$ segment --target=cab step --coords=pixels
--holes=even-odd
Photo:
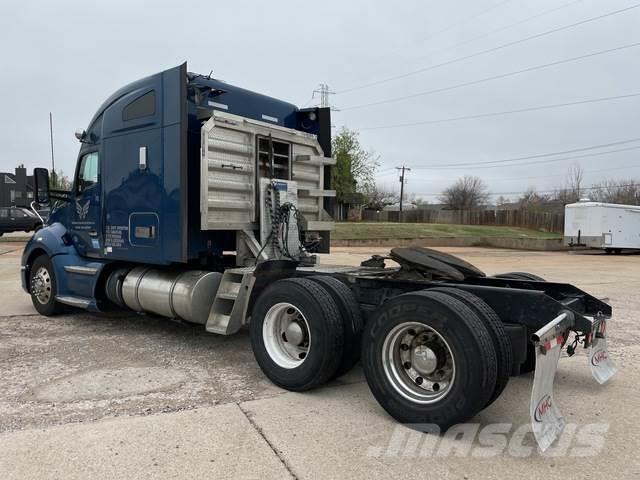
[[[253,273],[256,267],[239,268],[227,269],[224,273],[213,303],[210,312],[206,325],[206,330],[209,332],[224,335],[229,335],[237,332],[242,326],[245,320],[250,295],[255,279]]]

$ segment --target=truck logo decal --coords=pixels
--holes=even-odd
[[[607,351],[602,349],[597,351],[593,354],[591,361],[592,366],[598,366],[601,362],[606,361],[608,358]]]
[[[542,422],[542,419],[547,412],[551,409],[552,404],[552,400],[550,395],[545,395],[538,403],[535,409],[534,418],[536,422]]]
[[[76,200],[76,211],[78,215],[79,220],[84,220],[86,217],[88,213],[90,204],[90,200],[87,200],[85,204],[83,205],[82,206],[78,200]]]

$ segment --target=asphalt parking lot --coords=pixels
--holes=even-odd
[[[556,380],[557,400],[572,432],[586,424],[605,425],[602,447],[595,455],[577,456],[568,443],[581,441],[569,433],[566,448],[539,455],[530,436],[520,441],[530,452],[522,456],[507,448],[493,456],[470,455],[454,438],[442,437],[437,455],[415,454],[402,435],[406,429],[387,416],[370,393],[359,368],[323,388],[303,394],[284,391],[272,385],[260,372],[253,358],[246,331],[227,338],[205,333],[200,327],[159,318],[127,314],[104,316],[76,313],[48,319],[35,314],[28,296],[20,289],[18,275],[22,244],[4,242],[0,244],[0,473],[1,478],[180,478],[202,476],[206,478],[503,478],[516,475],[521,478],[597,478],[608,475],[624,478],[640,478],[640,389],[640,335],[637,323],[640,316],[640,255],[575,254],[558,252],[530,252],[475,248],[447,248],[491,274],[509,271],[528,271],[555,281],[571,282],[599,297],[610,297],[615,317],[609,324],[610,352],[620,371],[608,385],[599,386],[591,378],[584,351],[561,360]],[[531,374],[513,378],[500,398],[473,420],[481,427],[498,423],[513,423],[511,431],[527,423]],[[384,249],[337,248],[323,263],[356,264],[373,253],[384,253]],[[472,449],[483,443],[476,437],[466,446]],[[400,449],[388,447],[400,438],[404,439]]]

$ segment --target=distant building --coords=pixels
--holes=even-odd
[[[0,172],[0,207],[19,206],[28,207],[33,200],[33,191],[34,185],[33,176],[27,175],[27,171],[23,164],[15,168],[15,173]]]

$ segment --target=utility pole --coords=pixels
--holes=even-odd
[[[53,188],[57,188],[56,187],[57,182],[55,169],[54,148],[54,142],[52,122],[52,113],[51,111],[49,115],[50,131],[50,142],[51,154],[52,170]]]
[[[397,171],[398,169],[400,173],[400,181],[401,185],[400,192],[399,215],[401,221],[402,220],[403,212],[403,199],[404,195],[405,173],[412,170],[410,168],[403,165],[402,167],[396,167]]]

